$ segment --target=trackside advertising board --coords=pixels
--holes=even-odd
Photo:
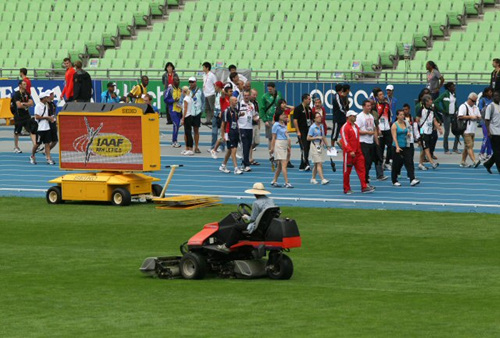
[[[104,113],[84,112],[61,112],[58,117],[59,125],[60,151],[60,168],[68,170],[82,170],[143,171],[160,170],[159,119],[158,114],[143,114],[141,109],[125,105],[113,105],[121,108]]]

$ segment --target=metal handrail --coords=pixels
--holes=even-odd
[[[335,70],[329,71],[323,70],[319,71],[291,70],[252,70],[252,80],[257,81],[314,82],[348,82],[371,83],[390,83],[425,84],[427,81],[427,75],[423,72],[379,71],[355,71]],[[136,80],[144,75],[148,75],[151,80],[161,80],[164,70],[162,69],[103,69],[87,68],[87,70],[95,80]],[[486,72],[442,72],[446,81],[451,81],[462,84],[481,84],[488,83],[490,74]],[[64,79],[64,69],[44,68],[40,69],[28,69],[32,79],[40,79],[59,80]],[[201,70],[187,69],[175,69],[181,79],[185,80],[191,76],[201,76]],[[19,68],[0,68],[0,78],[4,78],[5,72],[8,75],[15,74],[15,76],[7,76],[6,79],[17,79]]]

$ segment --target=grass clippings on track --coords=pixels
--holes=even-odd
[[[199,281],[153,279],[142,276],[138,269],[144,258],[150,256],[179,254],[179,246],[206,223],[219,220],[236,207],[224,206],[186,211],[157,211],[153,205],[134,205],[123,208],[104,205],[72,204],[49,206],[43,199],[1,198],[0,244],[1,268],[0,278],[2,315],[0,319],[0,332],[3,337],[47,336],[110,337],[154,336],[293,337],[386,337],[391,336],[476,337],[497,336],[500,331],[500,224],[498,215],[395,211],[283,208],[283,215],[298,220],[304,246],[290,252],[296,272],[290,281],[242,280],[211,278]]]

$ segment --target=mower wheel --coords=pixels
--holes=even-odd
[[[131,201],[131,195],[129,191],[127,189],[123,188],[117,188],[112,192],[111,201],[113,205],[122,206],[126,206],[130,205]]]
[[[207,268],[205,259],[202,255],[192,252],[188,252],[181,258],[179,266],[182,277],[186,279],[203,279],[206,273]]]
[[[162,192],[163,188],[161,185],[157,184],[152,184],[152,195],[155,197],[160,197],[160,196]]]
[[[47,190],[46,197],[47,202],[50,204],[59,204],[64,202],[62,199],[62,191],[60,186],[53,186]]]
[[[287,255],[275,253],[270,255],[267,266],[267,273],[269,278],[277,280],[285,280],[290,279],[293,274],[293,264],[291,259]]]

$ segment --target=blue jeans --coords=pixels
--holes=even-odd
[[[176,143],[177,141],[180,123],[181,118],[182,114],[174,111],[170,110],[170,114],[169,114],[171,118],[173,126],[172,139],[172,143]]]
[[[211,145],[211,149],[214,149],[216,143],[219,135],[219,129],[217,125],[217,119],[215,115],[212,119],[212,134]],[[225,145],[223,141],[219,146],[220,149],[223,150],[225,149]]]

